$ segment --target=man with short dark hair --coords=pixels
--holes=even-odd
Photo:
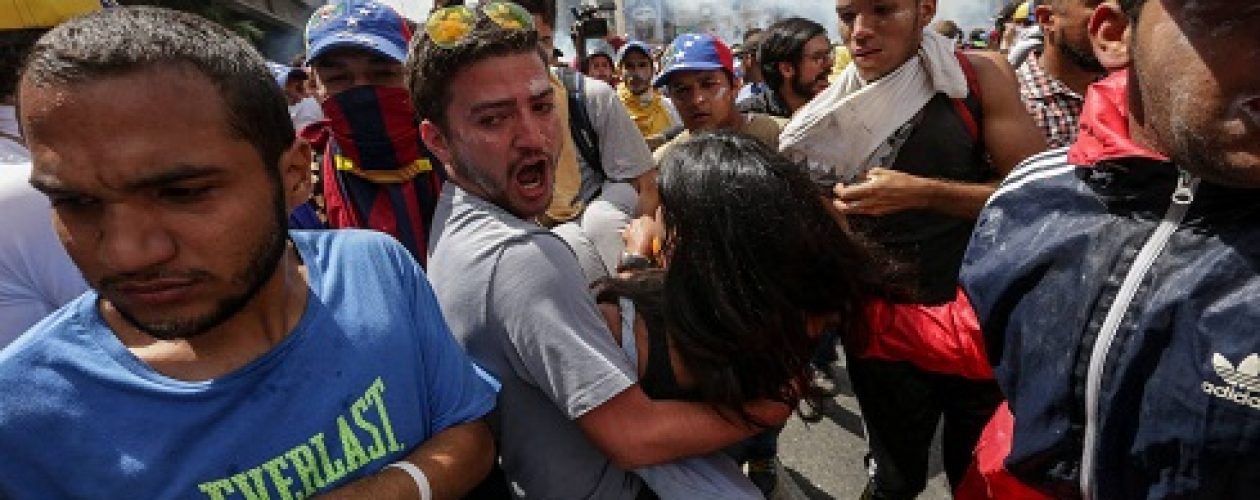
[[[816,22],[800,17],[792,17],[775,22],[763,34],[757,49],[757,62],[769,91],[737,103],[741,111],[762,113],[787,119],[799,108],[828,86],[835,55],[824,27]]]
[[[750,135],[777,150],[779,135],[785,120],[762,113],[740,111],[735,102],[735,89],[739,88],[739,80],[735,77],[733,53],[720,39],[710,34],[687,34],[679,35],[666,50],[661,71],[653,81],[653,85],[663,89],[673,102],[681,117],[685,131],[655,151],[654,156],[658,161],[676,144],[689,140],[692,134],[713,130],[730,130]]]
[[[582,73],[590,77],[604,82],[615,87],[617,84],[616,65],[614,62],[613,57],[606,52],[601,51],[597,51],[588,55],[583,61]]]
[[[854,61],[829,88],[795,113],[780,139],[786,152],[811,164],[820,182],[834,183],[835,205],[858,233],[872,240],[914,273],[908,283],[918,304],[935,305],[951,302],[957,295],[958,271],[979,211],[1007,171],[1023,159],[1045,149],[1045,143],[1019,100],[1013,70],[996,52],[958,53],[953,42],[926,28],[936,13],[936,0],[836,0],[836,11]],[[873,498],[914,498],[926,485],[928,457],[937,426],[944,419],[942,438],[945,470],[952,485],[961,480],[980,432],[1002,397],[994,384],[926,373],[910,365],[852,357],[847,366],[863,413],[874,466],[869,492]]]
[[[1088,25],[1091,14],[1102,0],[1050,0],[1037,6],[1035,11],[1045,44],[1039,57],[1035,55],[1027,58],[1017,71],[1021,98],[1046,138],[1050,148],[1066,147],[1074,142],[1078,129],[1078,120],[1087,87],[1102,76],[1106,71],[1093,54],[1088,33]]]
[[[617,88],[618,95],[641,133],[652,149],[658,147],[667,140],[666,134],[681,126],[681,120],[670,99],[652,86],[652,80],[655,74],[655,63],[651,56],[651,49],[644,42],[631,41],[622,46],[619,52],[618,63],[622,76],[622,81]]]
[[[983,210],[963,267],[962,281],[979,317],[998,380],[1009,401],[1008,445],[996,459],[1025,484],[1053,498],[1251,498],[1260,490],[1260,440],[1255,427],[1260,406],[1260,355],[1257,258],[1260,239],[1255,220],[1260,211],[1260,39],[1256,35],[1260,4],[1228,0],[1121,0],[1129,26],[1117,6],[1103,4],[1093,15],[1103,39],[1095,47],[1129,52],[1131,67],[1092,86],[1086,95],[1080,135],[1071,147],[1035,156],[1015,169]]]
[[[552,85],[550,71],[537,46],[537,33],[527,28],[528,19],[509,18],[504,28],[478,11],[475,25],[453,40],[434,41],[428,34],[415,45],[407,67],[425,141],[452,169],[440,202],[430,249],[432,280],[453,332],[473,357],[500,379],[503,385],[495,421],[502,466],[515,494],[523,498],[628,499],[673,493],[678,498],[746,498],[759,495],[726,458],[727,472],[747,486],[712,495],[693,477],[670,483],[682,489],[662,490],[661,473],[668,483],[681,458],[713,452],[759,430],[723,416],[705,404],[650,400],[636,381],[634,365],[617,346],[595,304],[572,250],[558,235],[533,222],[549,206],[559,151],[566,137],[558,105],[566,97]],[[747,408],[768,424],[777,424],[787,417],[786,405],[758,401]]]
[[[318,103],[308,92],[310,78],[308,73],[300,67],[293,67],[271,62],[267,66],[272,70],[273,76],[284,92],[288,105],[289,112],[296,130],[300,130],[311,123],[324,119],[321,109]]]
[[[757,58],[757,50],[764,37],[764,30],[760,28],[750,28],[743,34],[743,42],[734,52],[739,61],[740,71],[740,77],[743,82],[735,101],[740,102],[752,97],[757,96],[768,90]]]
[[[0,469],[0,498],[304,498],[339,488],[345,498],[457,498],[482,479],[493,460],[493,440],[481,417],[494,408],[494,389],[453,341],[422,271],[394,239],[368,231],[285,231],[286,214],[309,194],[310,146],[295,138],[282,94],[256,50],[225,29],[198,16],[150,7],[112,8],[69,21],[39,40],[20,82],[20,118],[35,163],[30,182],[51,200],[60,239],[93,290],[58,310],[0,353],[0,447],[19,455]],[[67,460],[72,459],[74,480],[66,480]]]
[[[303,137],[316,148],[320,185],[316,187],[330,228],[361,228],[382,231],[398,239],[421,265],[425,265],[427,238],[444,171],[440,162],[424,147],[417,130],[412,104],[404,87],[403,65],[411,32],[405,19],[390,7],[374,0],[337,0],[315,10],[306,28],[307,56],[326,121],[302,130]]]

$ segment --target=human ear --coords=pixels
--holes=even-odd
[[[1096,8],[1089,21],[1088,28],[1091,43],[1095,56],[1104,67],[1112,71],[1126,67],[1131,63],[1129,51],[1129,20],[1118,5],[1108,1],[1102,3]]]
[[[1035,15],[1036,23],[1043,27],[1043,32],[1048,30],[1053,27],[1054,23],[1053,12],[1053,7],[1046,5],[1039,5],[1034,9]]]
[[[280,164],[276,167],[279,169],[286,205],[291,211],[310,199],[313,193],[312,164],[312,146],[305,140],[297,137],[292,144],[281,156]]]
[[[425,145],[438,159],[444,165],[453,165],[453,156],[447,138],[440,127],[435,123],[428,119],[424,119],[420,125],[420,135]],[[448,167],[447,171],[448,175],[452,173]]]

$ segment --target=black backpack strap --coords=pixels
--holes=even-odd
[[[602,166],[598,135],[595,130],[586,107],[584,95],[585,87],[584,78],[580,73],[568,68],[563,68],[558,71],[561,82],[566,88],[569,106],[569,120],[572,137],[579,154],[588,165],[603,178],[608,178]]]

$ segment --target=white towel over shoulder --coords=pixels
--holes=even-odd
[[[858,178],[873,166],[870,161],[882,142],[910,120],[939,92],[960,100],[968,95],[966,76],[956,58],[952,41],[930,30],[925,32],[918,53],[897,69],[876,81],[868,83],[861,81],[854,64],[850,64],[833,84],[797,111],[780,135],[780,149],[791,158],[809,163],[812,169],[831,169],[843,180]]]

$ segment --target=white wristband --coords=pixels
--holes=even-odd
[[[386,466],[387,468],[391,467],[400,469],[408,474],[413,480],[419,490],[421,500],[432,500],[432,493],[430,484],[424,472],[418,466],[406,461],[399,461]]]

